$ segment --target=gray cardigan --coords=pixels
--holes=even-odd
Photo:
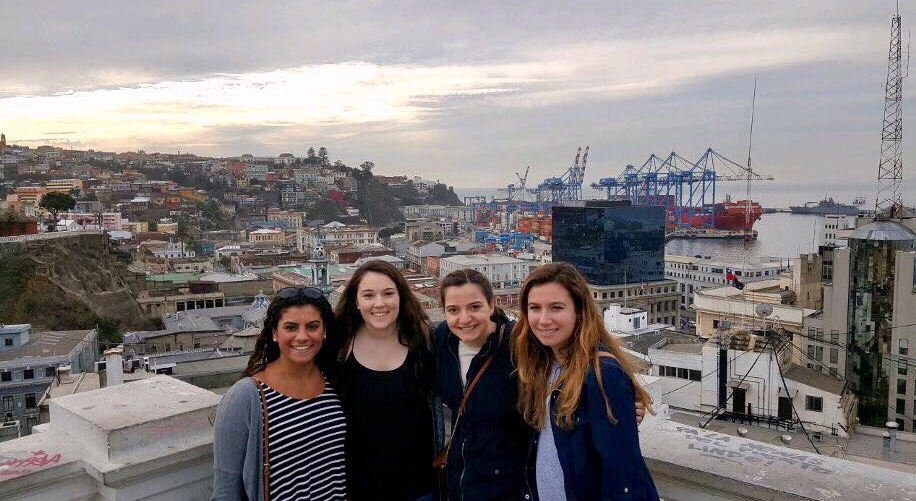
[[[263,499],[263,454],[262,447],[263,411],[258,390],[253,379],[246,377],[235,383],[222,398],[217,409],[215,424],[214,443],[213,492],[210,500],[249,500],[254,501]]]
[[[263,410],[257,386],[251,377],[241,379],[232,386],[222,398],[217,408],[214,437],[214,480],[211,500],[242,500],[255,501],[263,499],[264,488],[263,481],[263,452],[262,448],[263,434]],[[429,397],[433,420],[434,451],[440,451],[444,446],[444,422],[441,403],[437,397]]]

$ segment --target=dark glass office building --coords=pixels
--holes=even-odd
[[[664,207],[631,206],[626,202],[594,201],[580,201],[553,207],[552,217],[553,260],[571,263],[594,285],[615,285],[627,283],[642,283],[664,280],[665,212]]]

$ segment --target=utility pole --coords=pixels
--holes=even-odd
[[[885,97],[884,116],[882,129],[881,150],[878,172],[878,190],[876,200],[876,217],[893,217],[902,206],[903,180],[902,143],[903,124],[902,117],[902,82],[906,75],[903,75],[902,54],[901,19],[898,10],[892,18],[891,27],[891,37],[889,49],[887,78],[885,88]]]

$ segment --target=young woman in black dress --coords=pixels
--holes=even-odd
[[[348,424],[348,471],[350,500],[387,500],[408,501],[431,498],[434,485],[432,464],[437,446],[437,407],[433,402],[434,365],[429,345],[429,320],[401,273],[390,264],[380,261],[369,261],[355,271],[336,307],[337,328],[340,333],[337,350],[341,364],[341,391]]]

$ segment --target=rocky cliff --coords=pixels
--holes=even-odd
[[[122,328],[141,329],[153,327],[149,321],[142,318],[140,309],[125,281],[126,267],[110,249],[106,235],[87,235],[83,234],[47,240],[0,244],[0,323],[30,323],[39,328],[56,330],[93,328],[101,319],[116,320]]]

